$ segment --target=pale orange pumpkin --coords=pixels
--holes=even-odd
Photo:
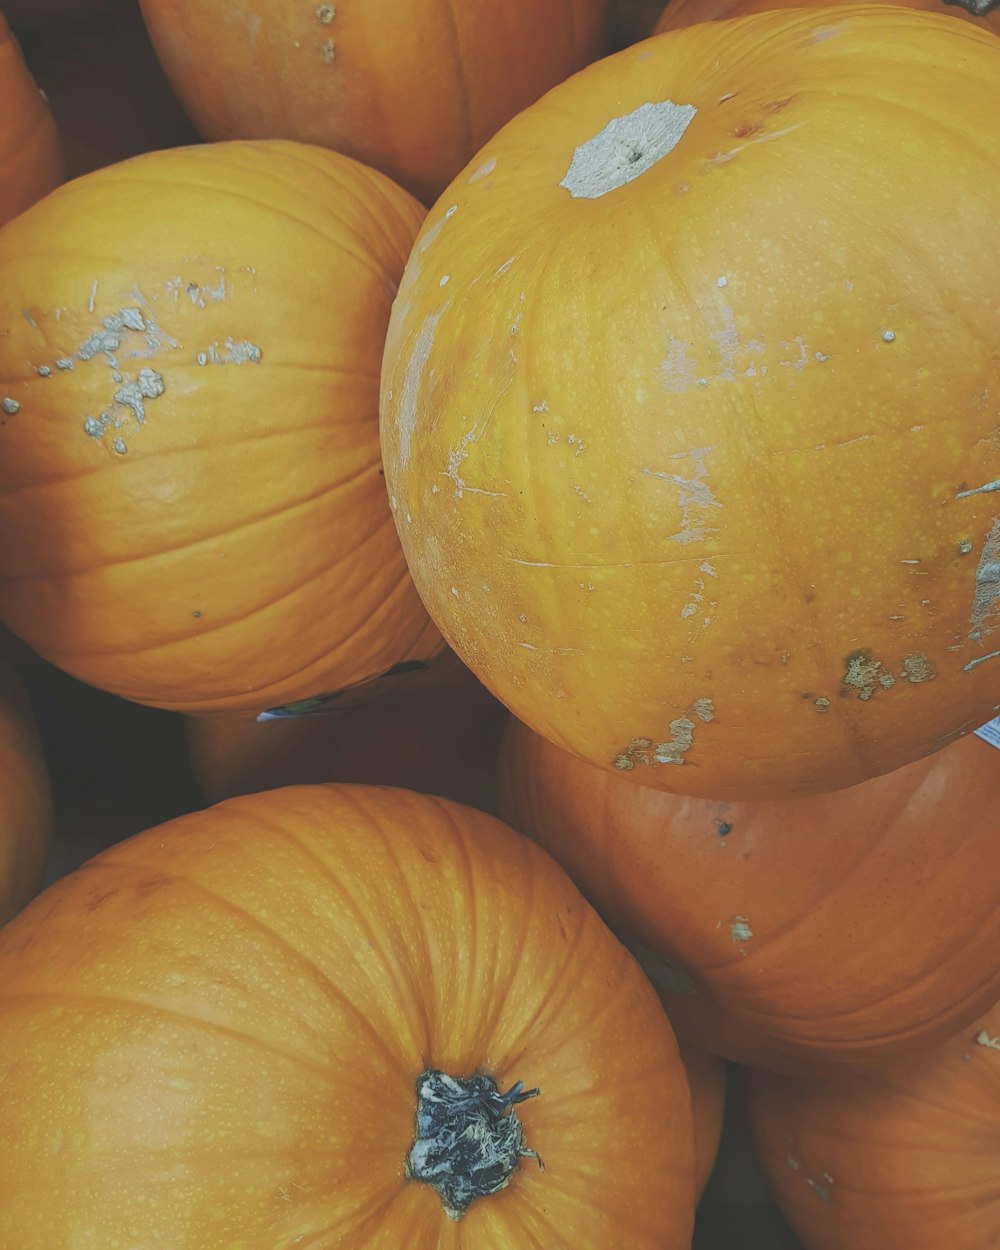
[[[570,1247],[574,1250],[688,1250],[694,1209],[693,1131],[685,1069],[660,1004],[640,970],[550,858],[492,818],[457,804],[380,787],[295,787],[234,800],[148,831],[107,851],[49,889],[0,935],[0,1243],[23,1250],[139,1244],[182,1250],[348,1245],[367,1250]],[[419,1181],[425,1147],[414,1150],[419,1083],[432,1080],[458,1119],[456,1089],[426,1074],[435,1070],[461,1082],[477,1076],[509,1102],[470,1093],[469,1127],[497,1146],[496,1193],[474,1198],[456,1225],[434,1188]],[[476,1181],[478,1172],[444,1149],[448,1176]]]
[[[1000,699],[1000,522],[995,397],[1000,391],[1000,311],[1000,250],[985,245],[1000,218],[1000,42],[966,23],[885,6],[825,13],[800,9],[700,25],[637,45],[586,69],[509,124],[442,196],[423,226],[394,305],[383,368],[382,435],[386,476],[410,570],[429,610],[456,651],[516,715],[559,745],[647,784],[704,797],[773,797],[832,790],[903,765],[989,718]]]
[[[785,1078],[762,1072],[746,1073],[746,1105],[756,1150],[778,1202],[806,1250],[993,1250],[1000,1242],[1000,1009],[998,1005],[959,1035],[866,1077],[844,1075],[822,1082]]]
[[[381,0],[377,3],[290,4],[276,0],[140,0],[143,13],[164,68],[193,120],[208,139],[287,138],[316,143],[344,152],[382,170],[428,204],[470,158],[506,121],[557,83],[609,49],[610,0],[503,0]]]
[[[378,446],[378,366],[390,304],[423,210],[383,176],[333,152],[276,142],[207,145],[145,155],[68,183],[0,233],[0,617],[43,656],[83,680],[132,700],[184,711],[259,711],[363,681],[401,661],[427,660],[442,646],[407,573],[386,500]]]
[[[496,757],[508,713],[451,652],[444,653],[427,669],[385,679],[385,689],[369,692],[362,686],[343,708],[336,701],[323,712],[260,722],[250,716],[189,717],[186,725],[192,768],[208,801],[215,802],[238,795],[295,784],[337,782],[391,785],[441,796],[494,812]]]
[[[51,799],[48,775],[31,710],[24,691],[12,667],[0,654],[0,925],[4,924],[29,900],[39,887],[51,830]]]
[[[780,9],[803,7],[834,7],[830,0],[669,0],[652,29],[654,33],[661,33],[697,23]],[[1000,13],[994,12],[997,0],[870,0],[874,4],[889,3],[919,10],[954,16],[973,22],[996,32],[1000,32]]]
[[[1000,768],[995,748],[973,735],[934,756],[836,794],[791,800],[718,802],[669,795],[588,765],[512,721],[501,749],[499,780],[500,814],[556,857],[615,930],[633,947],[658,987],[680,1037],[739,1062],[809,1073],[877,1062],[947,1037],[1000,996],[997,812],[1000,808]]]
[[[20,35],[25,57],[40,88],[44,91],[58,128],[68,178],[74,177],[144,152],[197,142],[199,137],[169,85],[152,48],[138,6],[127,3],[80,23],[61,23],[25,29]]]
[[[49,192],[61,181],[63,170],[58,134],[48,106],[26,66],[19,46],[4,17],[0,11],[0,164],[0,227]]]

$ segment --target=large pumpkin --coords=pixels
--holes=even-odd
[[[383,176],[335,153],[278,141],[193,147],[145,155],[69,183],[0,232],[0,618],[45,657],[83,680],[133,700],[176,709],[261,711],[365,680],[401,661],[426,659],[441,645],[409,579],[386,499],[378,446],[378,366],[390,305],[423,210]]]
[[[948,18],[881,7],[769,13],[672,32],[591,66],[510,123],[442,197],[424,224],[394,306],[383,370],[382,433],[387,482],[411,573],[447,640],[517,716],[562,746],[647,784],[706,797],[763,797],[831,790],[901,766],[988,718],[1000,700],[1000,525],[996,398],[1000,387],[1000,250],[985,245],[1000,218],[1000,42]]]
[[[697,23],[780,9],[803,7],[831,7],[831,0],[669,0],[653,28],[653,33],[661,33]],[[871,3],[901,4],[908,8],[955,16],[975,22],[985,28],[1000,32],[1000,14],[994,12],[997,0],[870,0]]]
[[[379,0],[375,3],[289,4],[284,0],[141,0],[142,10],[162,62],[188,112],[208,139],[286,137],[320,144],[345,152],[382,170],[428,204],[500,126],[558,82],[608,50],[609,0],[503,0]]]
[[[746,1103],[756,1150],[782,1210],[808,1250],[993,1250],[1000,1242],[1000,1009],[999,1005],[956,1037],[867,1077],[842,1076],[822,1083],[784,1078],[761,1072],[747,1074]]]
[[[62,160],[56,127],[47,104],[25,64],[20,48],[3,16],[0,11],[0,121],[0,227],[57,186],[62,176]]]
[[[367,1250],[443,1250],[456,1247],[688,1250],[694,1209],[693,1130],[684,1068],[659,1001],[638,968],[550,858],[490,817],[448,802],[379,787],[298,787],[234,800],[149,831],[99,856],[38,898],[0,937],[0,1242],[24,1250],[143,1245],[185,1250],[348,1245]],[[443,1195],[421,1181],[436,1173]]]
[[[133,3],[118,7],[87,22],[41,26],[20,32],[27,62],[47,98],[58,127],[68,177],[74,177],[141,153],[198,141],[198,135],[172,91],[153,50],[137,6]]]
[[[680,1036],[740,1062],[805,1071],[878,1061],[948,1036],[1000,997],[1000,846],[997,839],[1000,769],[995,748],[973,735],[894,773],[831,795],[772,801],[717,802],[676,796],[633,784],[581,761],[513,722],[501,748],[500,815],[552,852],[608,921],[635,949],[659,988]]]
[[[343,707],[338,699],[326,711],[259,722],[252,716],[190,717],[186,724],[192,766],[209,802],[293,784],[343,782],[389,785],[435,794],[491,811],[495,810],[496,756],[508,713],[452,654],[447,651],[428,668],[385,680],[385,689],[369,693],[363,685]]]
[[[0,926],[8,921],[31,897],[39,887],[51,830],[51,801],[48,775],[32,714],[23,688],[7,661],[0,654]]]

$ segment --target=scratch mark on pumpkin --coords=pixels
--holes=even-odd
[[[976,658],[969,662],[963,666],[963,671],[968,672],[972,671],[981,664],[989,660],[1000,657],[1000,649]]]
[[[463,436],[459,445],[449,449],[449,460],[447,469],[440,474],[451,480],[455,487],[455,498],[462,498],[465,492],[480,494],[495,498],[506,497],[503,493],[470,486],[464,481],[459,471],[469,454],[468,448],[481,434],[485,423],[470,430]]]
[[[88,312],[93,313],[95,309],[98,290],[98,281],[96,278],[93,282],[88,302]]]
[[[979,494],[992,493],[1000,491],[1000,477],[979,487],[962,491],[955,495],[955,500],[965,498]]]
[[[417,406],[424,373],[430,356],[438,324],[448,306],[447,302],[436,312],[428,314],[415,340],[404,374],[397,418],[400,465],[405,468],[408,462],[412,438],[417,422]]]

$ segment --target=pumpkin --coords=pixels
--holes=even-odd
[[[263,711],[361,682],[399,663],[429,659],[442,645],[411,583],[391,519],[380,466],[377,405],[379,359],[392,297],[423,210],[383,176],[338,154],[276,141],[193,147],[144,155],[68,183],[0,233],[0,617],[38,652],[73,676],[134,701],[182,711]]]
[[[49,0],[4,0],[3,9],[6,19],[15,25],[42,25],[67,22],[81,22],[118,5],[122,9],[130,7],[131,0]]]
[[[955,1037],[868,1076],[842,1075],[820,1083],[759,1072],[746,1073],[745,1101],[756,1150],[777,1201],[807,1250],[990,1250],[998,1244],[1000,1217],[1000,1005]]]
[[[62,177],[62,159],[56,127],[47,104],[26,66],[19,45],[0,11],[0,96],[3,100],[3,108],[0,112],[0,226],[16,216],[59,184]]]
[[[322,144],[379,168],[428,204],[475,153],[509,118],[608,48],[610,0],[568,0],[555,4],[526,0],[460,0],[383,0],[377,4],[288,4],[280,0],[141,0],[142,11],[164,68],[193,120],[207,139],[286,138]]]
[[[0,925],[4,924],[29,900],[39,887],[51,830],[51,799],[48,775],[32,713],[24,690],[12,666],[0,654]]]
[[[495,810],[495,770],[500,737],[507,718],[506,711],[449,651],[427,668],[386,680],[383,689],[367,694],[363,685],[344,708],[336,700],[326,711],[259,722],[250,716],[190,717],[186,722],[191,764],[208,802],[288,785],[337,781],[396,786],[439,795],[489,811]]]
[[[59,130],[67,176],[74,177],[144,152],[196,142],[198,135],[171,89],[152,48],[137,5],[125,5],[80,24],[59,24],[26,29],[20,34],[26,60],[46,96]]]
[[[682,1043],[679,1048],[688,1078],[694,1126],[696,1195],[700,1199],[707,1185],[717,1158],[722,1137],[726,1097],[726,1066],[718,1057],[698,1048]]]
[[[840,9],[832,35],[830,14],[795,9],[674,31],[590,66],[509,124],[441,198],[424,223],[394,305],[383,366],[382,439],[387,483],[411,574],[449,644],[518,717],[559,745],[648,785],[708,798],[788,797],[851,785],[909,762],[989,718],[1000,699],[996,406],[1000,358],[982,345],[1000,336],[1000,250],[982,247],[1000,213],[1000,44],[990,35],[942,17],[884,7]]]
[[[797,1071],[823,1071],[880,1061],[951,1035],[1000,996],[999,848],[996,833],[1000,778],[995,748],[975,735],[888,775],[830,795],[771,801],[711,801],[677,796],[631,783],[577,759],[513,722],[500,749],[499,813],[558,859],[608,922],[634,949],[658,987],[680,1036],[737,1062]]]
[[[710,20],[720,20],[759,12],[796,7],[831,7],[828,0],[669,0],[655,24],[654,33],[659,33]],[[985,28],[1000,32],[1000,16],[995,12],[996,0],[873,0],[874,3],[887,3],[902,4],[909,8],[954,16],[977,23]]]
[[[0,1242],[23,1250],[141,1244],[193,1250],[305,1245],[395,1248],[568,1246],[578,1250],[688,1250],[694,1209],[693,1127],[683,1064],[658,1000],[637,966],[550,858],[489,816],[446,801],[380,787],[294,787],[236,799],[148,831],[104,853],[45,892],[0,937]],[[56,1167],[60,1184],[39,1204]]]

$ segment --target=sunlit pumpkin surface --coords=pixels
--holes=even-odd
[[[236,800],[153,829],[111,849],[56,884],[0,934],[0,1245],[28,1249],[262,1250],[273,1247],[372,1250],[556,1250],[689,1250],[695,1194],[693,1130],[687,1077],[666,1018],[648,981],[553,861],[493,818],[457,805],[388,788],[299,787]],[[436,1190],[403,1174],[414,1139],[417,1077],[430,1067],[460,1078],[486,1073],[505,1094],[519,1081],[540,1093],[516,1107],[529,1154],[521,1158],[506,1189],[473,1201],[459,1221],[448,1218]]]
[[[747,1085],[747,1108],[758,1155],[781,1207],[808,1250],[993,1250],[1000,1237],[1000,1006],[947,1042],[885,1069],[870,1079],[844,1077],[823,1083],[779,1078],[765,1073],[750,1074]]]
[[[1000,809],[1000,759],[995,748],[973,734],[925,760],[835,794],[774,801],[707,801],[638,786],[581,761],[513,723],[503,743],[499,781],[501,815],[557,858],[612,927],[632,945],[655,981],[679,1035],[736,1061],[784,1070],[833,1073],[845,1065],[880,1063],[951,1035],[1000,997],[997,813]]]
[[[991,34],[946,16],[880,7],[781,12],[698,26],[645,42],[586,69],[506,126],[441,197],[422,228],[394,306],[383,369],[382,438],[390,500],[415,582],[450,643],[517,715],[556,743],[653,787],[716,798],[805,794],[855,783],[929,753],[988,718],[1000,701],[998,442],[1000,251],[991,245],[1000,215],[1000,43]]]
[[[409,579],[386,499],[378,443],[378,371],[391,301],[423,212],[415,201],[380,175],[334,152],[278,141],[208,145],[144,155],[69,183],[0,232],[0,617],[33,648],[76,677],[136,701],[187,711],[265,709],[362,681],[400,661],[427,659],[442,645]]]

